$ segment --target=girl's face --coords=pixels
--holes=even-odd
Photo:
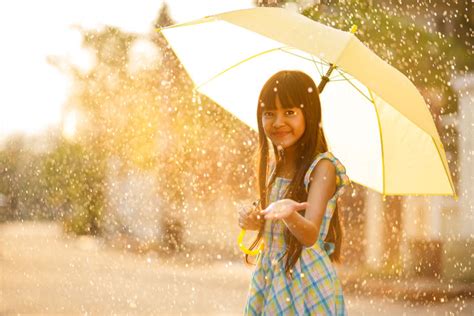
[[[294,145],[303,136],[305,129],[305,121],[303,112],[299,106],[295,106],[290,108],[283,108],[277,94],[275,103],[276,105],[276,110],[264,110],[262,113],[262,124],[266,135],[272,142],[276,146],[280,145],[285,149]]]

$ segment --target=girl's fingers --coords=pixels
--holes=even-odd
[[[305,202],[302,203],[294,203],[293,205],[289,206],[290,208],[294,210],[298,210],[305,209],[307,205],[303,203],[307,203]]]
[[[268,214],[274,213],[276,211],[275,208],[272,207],[268,207],[267,209],[260,211],[260,215],[262,216],[266,216]]]
[[[265,219],[277,219],[283,216],[287,216],[285,215],[290,210],[288,209],[282,209],[278,208],[268,207],[268,208],[262,211],[261,212]],[[309,203],[305,202],[301,202],[303,203],[296,203],[293,205],[288,207],[293,208],[294,212],[295,211],[303,210],[307,208]]]
[[[269,219],[278,219],[279,217],[279,215],[274,213],[269,213],[263,217],[268,220]]]
[[[303,210],[307,208],[308,207],[308,203],[306,202],[301,202],[303,203],[298,203],[297,207],[296,205],[296,210]]]

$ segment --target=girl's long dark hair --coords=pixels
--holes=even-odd
[[[273,157],[278,157],[279,154],[276,147],[266,137],[262,123],[262,111],[267,110],[273,110],[277,108],[275,102],[277,94],[283,108],[301,107],[304,114],[305,124],[305,131],[297,143],[297,170],[286,191],[283,198],[288,198],[300,202],[308,201],[304,185],[304,175],[318,154],[327,151],[327,145],[321,125],[321,109],[318,89],[311,77],[301,71],[287,70],[274,74],[264,85],[259,96],[257,111],[259,142],[257,164],[258,185],[260,200],[261,209],[268,207],[270,190],[277,174],[282,165],[278,159],[275,164],[275,169],[271,178],[267,180],[271,158],[268,146],[272,145]],[[286,254],[285,272],[287,276],[292,276],[291,271],[302,253],[302,245],[285,226],[284,235],[286,246]],[[330,256],[330,260],[334,262],[340,262],[340,251],[342,239],[342,230],[337,208],[337,206],[330,222],[326,240],[335,243],[335,250]],[[265,224],[264,222],[249,249],[253,249],[257,246],[263,235]],[[247,254],[244,260],[249,263]],[[301,211],[303,217],[306,211]]]

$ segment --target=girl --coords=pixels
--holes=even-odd
[[[258,234],[250,249],[255,248],[263,238],[264,247],[257,257],[255,269],[253,273],[245,309],[245,315],[347,315],[341,285],[331,261],[339,262],[342,233],[336,202],[344,186],[349,183],[344,166],[328,151],[321,125],[321,109],[318,91],[312,78],[300,71],[281,71],[272,76],[265,84],[260,93],[257,111],[259,139],[258,181],[260,199],[258,207],[251,211],[245,210],[240,214],[239,224],[242,229],[258,230]],[[269,145],[277,162],[270,164]]]

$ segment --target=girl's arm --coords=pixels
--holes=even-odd
[[[293,212],[283,220],[291,232],[304,246],[309,247],[313,245],[318,240],[320,226],[329,201],[335,193],[336,189],[336,170],[334,165],[326,159],[322,159],[316,166],[312,172],[310,177],[311,181],[308,194],[307,205],[305,216],[303,216],[297,212]]]

